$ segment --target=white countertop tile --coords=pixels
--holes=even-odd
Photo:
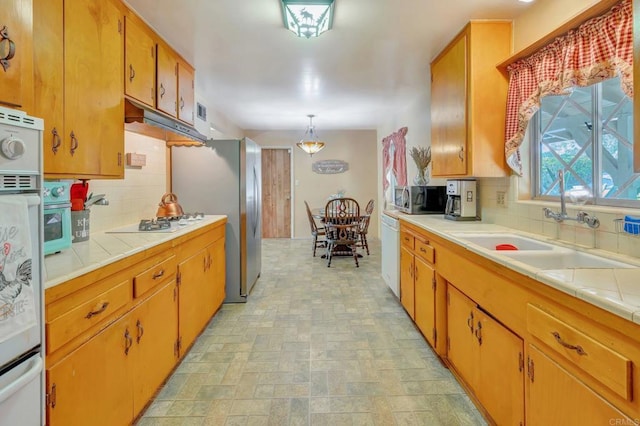
[[[475,253],[492,260],[517,272],[535,279],[558,290],[588,302],[617,315],[640,324],[640,259],[609,252],[599,249],[588,249],[576,246],[541,235],[528,233],[502,226],[484,223],[480,221],[460,222],[446,220],[442,215],[432,215],[414,216],[401,214],[400,219],[421,227],[427,231],[456,243]],[[503,255],[498,251],[486,249],[459,238],[452,234],[457,232],[507,232],[551,243],[558,246],[570,248],[637,266],[633,268],[619,269],[604,269],[584,268],[553,270],[546,270],[535,268]]]
[[[57,285],[136,253],[171,240],[188,233],[226,218],[224,215],[207,215],[205,218],[176,231],[169,233],[117,233],[113,234],[104,232],[92,233],[88,241],[72,244],[72,248],[59,253],[45,256],[44,267],[44,288],[49,288]]]

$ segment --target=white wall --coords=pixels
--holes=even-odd
[[[162,196],[166,191],[167,161],[167,149],[164,141],[135,133],[125,131],[125,153],[146,154],[146,166],[139,168],[125,167],[125,178],[121,180],[90,180],[89,185],[89,191],[95,194],[105,193],[109,202],[109,206],[91,206],[91,231],[100,231],[137,222],[141,219],[155,217],[158,204]]]
[[[266,131],[246,130],[245,135],[263,147],[291,147],[293,155],[293,172],[294,185],[292,189],[292,203],[294,212],[292,217],[294,238],[309,238],[310,228],[303,201],[306,200],[312,208],[324,207],[330,194],[334,194],[342,188],[346,191],[345,195],[356,199],[363,210],[370,199],[374,199],[376,204],[369,230],[371,238],[378,238],[378,220],[379,204],[376,192],[377,184],[377,157],[376,132],[365,130],[335,131],[318,129],[319,134],[326,144],[324,149],[311,157],[295,145],[303,135],[303,131]],[[349,171],[337,174],[318,174],[312,171],[312,163],[319,160],[342,160],[349,163]]]

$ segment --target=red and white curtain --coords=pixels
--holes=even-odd
[[[398,185],[403,186],[407,185],[406,145],[406,141],[405,137],[408,131],[408,127],[404,127],[382,139],[383,153],[383,192],[385,194],[390,184],[386,171],[391,167]]]
[[[577,28],[560,37],[530,56],[515,62],[507,67],[510,80],[507,100],[505,153],[508,165],[518,174],[522,176],[522,166],[519,148],[522,143],[528,122],[540,107],[541,98],[548,95],[559,95],[567,93],[575,86],[585,87],[617,76],[621,77],[622,89],[628,97],[633,98],[633,29],[632,0],[623,0],[603,15],[590,19]]]

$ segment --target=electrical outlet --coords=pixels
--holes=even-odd
[[[497,191],[496,196],[496,204],[500,206],[505,206],[505,192],[503,191]]]

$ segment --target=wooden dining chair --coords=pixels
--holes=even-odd
[[[327,245],[326,253],[327,261],[327,267],[331,266],[332,258],[334,254],[347,255],[352,255],[357,267],[359,267],[358,258],[357,247],[359,232],[360,207],[357,201],[351,198],[338,198],[329,201],[325,207],[325,225]]]
[[[371,214],[373,213],[375,203],[372,198],[367,204],[365,210],[365,214],[360,217],[359,224],[359,235],[358,246],[364,248],[366,251],[367,255],[370,255],[367,238],[368,229],[370,221]]]
[[[317,224],[309,206],[306,200],[304,202],[305,204],[312,235],[313,239],[312,248],[314,258],[316,254],[316,249],[319,247],[325,247],[327,242],[325,236],[326,236],[325,227],[319,227]]]

